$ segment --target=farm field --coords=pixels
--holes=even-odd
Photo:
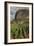
[[[14,20],[10,22],[10,25],[11,29],[10,27],[11,32],[10,30],[11,39],[20,39],[29,38],[29,19],[28,18],[24,18],[24,16],[22,20],[17,19],[19,20]]]

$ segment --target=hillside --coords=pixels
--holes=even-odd
[[[27,14],[26,16],[26,12],[25,14],[26,10],[22,15],[22,12],[21,11],[17,12],[20,14],[16,14],[16,18],[12,21],[11,21],[10,25],[11,23],[11,33],[10,36],[11,34],[11,39],[18,39],[29,38],[29,15]],[[27,11],[27,13],[28,13],[28,12]]]

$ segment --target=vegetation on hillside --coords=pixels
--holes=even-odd
[[[10,25],[11,23],[11,29],[10,34],[11,32],[10,36],[11,34],[11,39],[18,39],[29,38],[29,19],[24,19],[26,20],[22,19],[24,20],[15,20],[11,21]]]

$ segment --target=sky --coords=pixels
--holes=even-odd
[[[10,7],[10,20],[13,21],[11,20],[15,19],[16,9],[16,7]]]

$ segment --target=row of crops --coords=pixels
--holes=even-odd
[[[11,32],[10,36],[11,34],[11,39],[18,39],[29,38],[29,21],[27,20],[28,21],[24,20],[26,21],[17,21],[17,24],[15,20],[12,24],[11,22],[11,29],[10,34]]]

